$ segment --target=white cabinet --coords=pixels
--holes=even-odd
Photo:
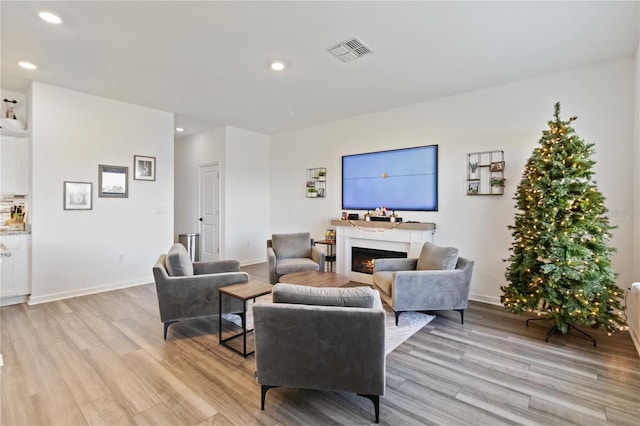
[[[0,258],[0,298],[5,299],[17,296],[23,296],[31,293],[30,261],[31,255],[31,235],[27,234],[21,234],[19,235],[4,235],[0,236],[0,240],[11,253],[11,257],[4,257]]]
[[[27,194],[28,192],[30,169],[29,160],[28,139],[23,137],[18,137],[1,135],[1,149],[0,153],[1,167],[1,182],[0,192],[10,194]]]

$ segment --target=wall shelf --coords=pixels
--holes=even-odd
[[[504,195],[504,172],[505,164],[503,150],[490,151],[467,153],[467,165],[466,194],[471,196],[484,195]],[[502,182],[502,185],[496,184],[496,182]]]
[[[306,176],[306,194],[307,198],[326,198],[326,167],[320,167],[318,168],[311,168],[307,169]]]

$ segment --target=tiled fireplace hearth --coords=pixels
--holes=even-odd
[[[418,257],[424,242],[432,240],[435,223],[403,223],[352,221],[333,220],[332,225],[336,227],[336,262],[337,272],[348,276],[350,280],[367,284],[372,284],[372,275],[352,270],[352,247],[407,253],[406,257],[413,258]]]

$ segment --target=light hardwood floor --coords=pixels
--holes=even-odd
[[[1,369],[1,425],[145,424],[164,425],[300,425],[373,424],[372,402],[352,394],[276,388],[268,392],[265,412],[259,409],[260,393],[254,377],[254,357],[245,359],[218,344],[217,319],[185,321],[171,326],[168,339],[164,342],[153,284],[33,306],[18,305],[1,308],[1,350],[5,365]],[[548,344],[543,341],[547,328],[538,323],[525,328],[524,319],[506,312],[500,307],[471,302],[462,326],[456,312],[437,312],[437,318],[387,357],[387,392],[381,399],[381,425],[483,425],[520,424],[533,425],[590,424],[640,425],[640,359],[627,332],[610,337],[596,331],[597,349],[584,339],[554,335]],[[266,281],[266,264],[243,268],[255,279]]]

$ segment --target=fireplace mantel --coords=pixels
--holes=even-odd
[[[437,227],[434,223],[378,222],[358,220],[332,220],[331,224],[336,227],[336,268],[338,272],[349,277],[350,281],[372,284],[372,279],[371,275],[351,271],[351,246],[405,252],[409,258],[418,258],[424,242],[433,241],[433,233]]]
[[[376,221],[354,220],[341,220],[332,220],[331,225],[340,227],[341,226],[347,226],[367,228],[374,228],[393,229],[408,230],[435,231],[436,227],[436,224],[431,222],[420,223],[410,222],[396,222]]]

